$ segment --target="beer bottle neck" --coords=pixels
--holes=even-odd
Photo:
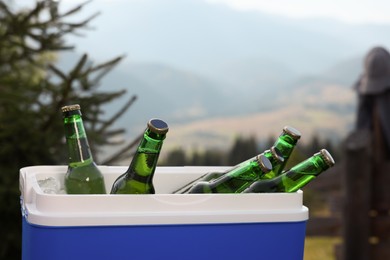
[[[248,193],[253,192],[257,193],[268,192],[294,192],[300,189],[315,178],[320,174],[334,165],[334,161],[331,155],[323,148],[319,153],[317,153],[311,157],[300,163],[296,165],[289,170],[284,172],[280,175],[272,179],[265,180],[261,180],[255,183],[243,192]]]
[[[274,146],[278,148],[284,157],[288,157],[291,153],[295,146],[297,142],[297,140],[288,135],[285,134],[280,136],[279,137],[275,143]]]
[[[64,120],[65,133],[66,141],[68,149],[69,161],[69,165],[74,167],[86,164],[93,162],[93,158],[90,149],[83,123],[82,119],[81,114],[77,113],[73,113],[70,115],[65,117]]]
[[[298,139],[294,138],[291,136],[285,133],[284,133],[279,136],[279,137],[274,144],[274,145],[280,152],[283,157],[284,160],[273,168],[273,172],[277,175],[279,175],[283,170],[295,146],[298,141]]]
[[[127,178],[138,179],[142,182],[146,183],[151,181],[153,175],[156,167],[161,149],[165,138],[165,134],[157,134],[147,129],[144,133],[143,139],[141,141],[134,155],[131,163],[126,173]]]
[[[320,155],[316,155],[300,163],[293,167],[284,174],[283,182],[287,192],[292,192],[296,191],[304,186],[315,178],[330,167],[324,160]]]

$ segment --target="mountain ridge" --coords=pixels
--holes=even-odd
[[[208,120],[236,119],[236,124],[245,128],[240,120],[255,114],[267,113],[283,120],[281,111],[303,107],[299,111],[302,117],[312,121],[306,123],[315,129],[326,126],[306,114],[316,110],[319,114],[332,115],[342,126],[336,134],[342,137],[347,130],[351,129],[356,100],[351,86],[362,71],[363,56],[373,46],[390,42],[389,26],[365,25],[351,25],[328,19],[294,19],[257,12],[241,12],[219,5],[212,5],[199,1],[182,2],[177,0],[162,1],[148,0],[114,4],[101,3],[93,8],[101,8],[104,13],[93,22],[97,30],[82,39],[70,39],[76,43],[78,53],[86,50],[98,61],[108,56],[114,56],[118,53],[127,53],[127,58],[103,79],[100,89],[104,91],[126,88],[128,95],[137,95],[138,99],[130,110],[118,121],[118,125],[126,129],[128,138],[143,130],[148,119],[157,116],[168,121],[174,128],[203,122],[202,136],[207,136],[204,130],[211,128]],[[124,98],[106,107],[107,114],[125,102]]]

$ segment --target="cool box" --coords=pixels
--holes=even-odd
[[[157,167],[154,180],[156,195],[81,195],[45,194],[38,185],[38,180],[54,177],[62,181],[67,168],[63,166],[33,166],[20,169],[21,210],[23,215],[22,252],[22,260],[78,260],[121,259],[152,260],[231,259],[277,259],[303,260],[306,222],[308,218],[308,209],[302,205],[302,192],[290,193],[246,194],[170,194],[171,192],[206,172],[215,171],[223,171],[227,167]],[[108,192],[114,180],[122,173],[126,171],[127,167],[113,166],[99,166],[105,177]]]

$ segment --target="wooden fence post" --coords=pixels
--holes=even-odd
[[[343,182],[345,195],[344,198],[344,206],[342,226],[344,240],[343,249],[341,253],[346,260],[365,260],[370,259],[370,246],[369,241],[371,230],[371,225],[369,215],[371,207],[371,187],[372,163],[371,138],[369,132],[365,131],[357,131],[352,133],[347,137],[346,142],[345,174]]]

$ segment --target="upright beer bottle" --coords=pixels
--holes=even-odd
[[[279,175],[283,170],[293,150],[301,136],[301,133],[296,129],[290,126],[285,126],[283,129],[282,133],[280,134],[278,138],[275,142],[273,146],[277,148],[281,153],[284,159],[284,161],[280,164],[275,166],[270,173],[265,176],[267,178],[272,178]]]
[[[75,104],[75,105],[66,106],[62,107],[63,118],[64,124],[66,141],[68,149],[69,160],[67,172],[65,176],[65,189],[68,194],[104,194],[106,193],[103,175],[97,167],[94,161],[91,153],[83,123],[82,117],[79,105]]]
[[[296,165],[289,170],[284,172],[280,175],[272,179],[262,180],[256,181],[245,190],[244,189],[243,193],[256,193],[279,192],[294,192],[300,189],[314,179],[320,174],[335,164],[335,162],[330,153],[327,150],[323,149],[311,157],[300,163]]]
[[[270,161],[263,153],[251,160],[248,160],[238,165],[228,172],[220,177],[212,180],[208,182],[204,181],[197,182],[187,193],[239,193],[246,189],[249,185],[255,181],[260,179],[260,177],[268,172],[273,168]]]
[[[142,139],[135,153],[127,171],[116,179],[111,190],[111,194],[154,194],[155,190],[153,184],[153,178],[162,146],[167,133],[169,129],[167,123],[159,119],[151,119],[148,123]]]

